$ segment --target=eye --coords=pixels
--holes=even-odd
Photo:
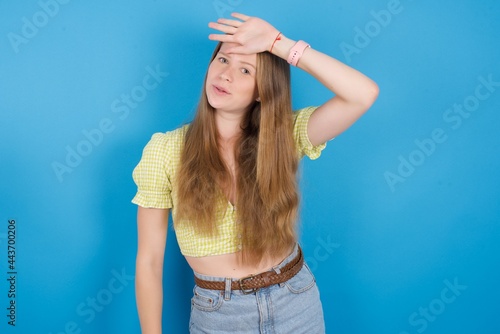
[[[219,62],[226,64],[228,63],[228,60],[224,57],[220,57],[218,58]]]
[[[247,69],[245,68],[242,68],[241,71],[242,73],[248,75],[252,73]]]

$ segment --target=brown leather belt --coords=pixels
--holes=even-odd
[[[284,266],[280,270],[279,274],[272,270],[258,274],[245,277],[231,282],[231,290],[240,290],[246,294],[252,293],[261,288],[285,282],[295,276],[301,269],[304,261],[301,249],[299,246],[297,256]],[[195,276],[195,284],[201,288],[213,290],[225,290],[226,281],[211,281],[203,280]]]

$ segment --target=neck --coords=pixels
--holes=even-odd
[[[240,127],[243,116],[243,113],[230,113],[218,110],[216,110],[215,115],[215,120],[216,124],[222,143],[232,143],[238,137],[241,132],[241,128]]]

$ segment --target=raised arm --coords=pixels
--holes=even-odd
[[[297,66],[313,76],[332,92],[336,95],[322,105],[312,114],[308,124],[308,136],[313,145],[321,144],[337,136],[348,128],[369,109],[376,99],[379,91],[377,84],[360,72],[325,54],[311,48],[307,48],[298,62]],[[286,60],[296,41],[289,39],[282,33],[277,40],[279,31],[264,20],[255,17],[251,17],[241,14],[235,13],[231,15],[240,20],[228,19],[219,19],[217,23],[211,22],[209,26],[227,34],[210,34],[210,39],[226,42],[233,42],[241,45],[228,50],[228,52],[248,54],[272,50],[272,53]]]
[[[142,334],[162,334],[162,305],[163,297],[162,284],[163,262],[167,235],[169,210],[165,209],[154,209],[144,208],[139,206],[137,219],[138,229],[138,249],[136,261],[136,299]]]

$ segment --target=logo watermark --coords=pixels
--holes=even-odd
[[[416,148],[407,154],[398,156],[398,167],[393,171],[386,170],[383,175],[387,184],[392,192],[396,192],[396,185],[403,183],[412,175],[414,174],[418,167],[422,166],[428,159],[432,155],[437,151],[438,146],[446,142],[448,138],[447,132],[443,127],[438,127],[433,130],[427,138],[419,139],[418,138],[413,141]],[[480,76],[476,79],[479,82],[475,88],[473,93],[464,98],[462,103],[455,103],[449,108],[442,113],[442,118],[445,123],[449,125],[451,129],[455,131],[459,129],[465,120],[471,117],[472,113],[478,110],[481,104],[481,101],[485,101],[493,95],[500,86],[500,82],[494,81],[492,73],[486,76]]]
[[[42,0],[37,2],[40,9],[37,11],[29,18],[25,16],[21,18],[22,24],[20,34],[12,32],[7,33],[7,37],[13,50],[16,54],[20,52],[19,46],[30,43],[29,41],[36,37],[41,29],[45,27],[59,12],[62,5],[68,4],[71,0]]]
[[[333,242],[330,235],[328,235],[325,240],[322,236],[316,237],[317,244],[313,251],[313,257],[308,257],[305,259],[311,271],[315,271],[320,263],[327,261],[336,250],[341,246],[339,243]]]
[[[365,23],[363,27],[356,26],[353,28],[354,32],[354,36],[351,43],[341,42],[339,46],[347,63],[352,62],[352,56],[355,54],[360,54],[363,49],[367,48],[376,37],[380,35],[381,32],[391,24],[395,16],[401,13],[405,9],[399,0],[390,0],[386,5],[386,9],[376,10],[371,10],[370,15],[372,19]]]
[[[81,318],[80,322],[73,320],[67,321],[62,331],[50,332],[48,334],[78,334],[82,333],[81,321],[89,325],[93,321],[94,321],[98,314],[106,309],[112,302],[117,295],[122,293],[129,284],[134,281],[135,277],[134,275],[129,275],[125,272],[125,268],[122,268],[121,271],[111,270],[111,277],[108,281],[107,284],[94,295],[89,296],[83,301],[76,306],[75,313]]]
[[[236,7],[240,5],[244,1],[242,0],[214,0],[212,3],[213,6],[215,11],[216,11],[219,18],[228,16],[230,13],[234,11]]]
[[[418,311],[413,312],[408,319],[410,326],[415,327],[416,333],[423,333],[428,328],[429,324],[437,320],[438,316],[444,313],[448,305],[454,303],[461,294],[468,288],[466,285],[462,285],[458,283],[458,279],[455,277],[452,283],[447,279],[443,282],[445,286],[441,291],[438,297],[430,301],[426,307],[419,307]],[[409,331],[402,331],[398,334],[411,334]]]
[[[63,161],[52,161],[51,166],[55,175],[61,184],[64,180],[64,176],[73,172],[94,150],[102,144],[107,135],[111,134],[116,128],[115,122],[110,117],[104,117],[98,123],[97,127],[90,129],[83,129],[81,132],[83,138],[72,146],[66,144],[65,149],[66,153]],[[133,87],[129,93],[123,93],[111,103],[110,108],[111,112],[122,121],[126,120],[129,116],[131,111],[135,109],[147,98],[148,94],[157,88],[169,74],[161,70],[159,64],[154,68],[147,65],[145,69],[146,73],[143,78],[140,84]]]

